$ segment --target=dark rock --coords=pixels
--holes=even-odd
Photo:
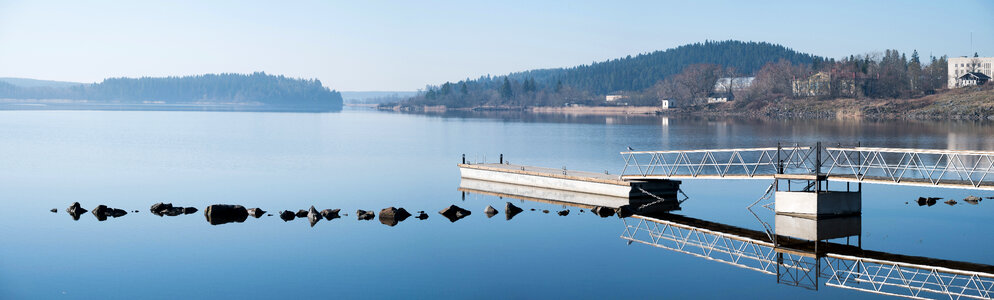
[[[208,222],[212,225],[218,225],[235,222],[242,223],[248,218],[248,212],[246,208],[240,205],[215,204],[208,206],[205,210],[205,216]]]
[[[358,220],[369,220],[373,219],[376,215],[371,211],[359,210],[358,209],[356,214]]]
[[[450,205],[450,206],[438,212],[444,216],[452,222],[454,222],[471,214],[471,212],[469,211],[454,205]]]
[[[183,210],[183,214],[192,214],[197,212],[198,210],[197,208],[193,207],[184,207]]]
[[[106,220],[108,215],[109,211],[108,207],[104,205],[99,205],[91,211],[92,214],[97,217],[98,221],[102,221]]]
[[[292,212],[287,210],[283,210],[285,211],[280,212],[280,218],[286,222],[287,221],[289,221],[294,220],[295,216],[295,213]]]
[[[506,220],[510,220],[516,215],[524,211],[523,210],[522,208],[516,206],[509,202],[506,202],[505,207],[505,216]]]
[[[565,216],[569,215],[570,211],[570,210],[567,209],[567,210],[558,211],[557,214],[561,216]]]
[[[117,218],[126,215],[127,211],[120,209],[114,208],[110,208],[105,205],[99,205],[90,212],[100,221],[104,221],[109,217]]]
[[[71,206],[67,208],[66,212],[72,216],[74,220],[79,220],[80,216],[85,213],[87,212],[87,210],[81,207],[81,206],[78,202],[74,202]]]
[[[340,217],[339,215],[340,209],[325,209],[320,212],[320,214],[327,220],[332,220]]]
[[[110,212],[111,216],[116,218],[119,217],[123,216],[127,214],[127,211],[126,211],[122,209],[113,208]]]
[[[423,211],[419,211],[417,216],[415,217],[420,220],[424,220],[428,218],[430,216]]]
[[[536,211],[536,209],[535,208],[531,208],[530,211]]]
[[[542,210],[542,212],[547,214],[548,213],[551,211],[547,210]]]
[[[935,201],[943,198],[937,197],[919,197],[916,202],[920,206],[926,206],[924,205],[931,206],[933,205],[937,202]]]
[[[583,209],[579,209],[579,213],[584,213],[584,210]]]
[[[982,198],[976,196],[972,196],[972,195],[962,199],[965,201],[976,201],[978,202],[982,200]]]
[[[945,201],[944,203],[951,206],[956,205],[958,202],[952,199]]]
[[[612,216],[615,214],[615,210],[613,209],[608,208],[599,206],[597,206],[592,209],[591,208],[591,212],[598,216],[603,218]]]
[[[139,212],[139,210],[135,210],[132,212],[137,213]]]
[[[166,203],[158,202],[160,203],[153,204],[150,208],[150,212],[157,215],[161,215],[165,214],[166,211],[169,211],[173,209],[173,205],[170,203]]]
[[[323,218],[320,213],[316,210],[314,206],[312,205],[309,209],[307,215],[307,217],[310,223],[311,228],[312,227],[319,221]]]
[[[390,226],[394,226],[403,221],[412,215],[403,208],[388,207],[380,211],[379,219],[381,223]]]
[[[616,210],[616,213],[619,218],[626,218],[632,216],[635,212],[633,208],[629,205],[623,205]]]
[[[273,216],[273,214],[269,213],[271,214],[265,214],[268,216]]]
[[[253,209],[248,209],[248,214],[253,217],[255,218],[259,218],[265,214],[266,214],[266,211],[265,211],[260,208],[251,208]]]
[[[927,201],[927,198],[923,197],[919,197],[916,202],[919,206],[923,206],[926,205]]]
[[[58,209],[56,208],[52,208],[50,211],[50,212],[55,213],[59,212],[58,211]]]
[[[486,214],[488,218],[492,217],[498,213],[498,211],[494,208],[493,207],[488,205],[485,209],[485,214]]]
[[[303,209],[301,209],[296,212],[296,217],[299,218],[303,218],[307,217],[308,211]]]

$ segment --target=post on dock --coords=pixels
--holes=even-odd
[[[499,157],[499,163],[502,164],[503,164],[503,154],[500,154]]]
[[[462,164],[466,164],[466,158],[465,154],[462,154]]]

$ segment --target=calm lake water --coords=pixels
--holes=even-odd
[[[0,111],[0,197],[4,205],[0,224],[0,298],[262,298],[315,297],[378,298],[395,297],[438,298],[881,298],[885,296],[821,285],[817,291],[778,284],[775,276],[620,239],[626,223],[616,217],[598,218],[589,213],[554,214],[563,206],[458,192],[460,179],[457,164],[465,153],[469,159],[495,161],[500,153],[511,163],[616,173],[625,165],[618,152],[630,146],[636,149],[675,149],[773,146],[777,141],[807,143],[818,141],[886,147],[994,150],[994,125],[988,123],[825,120],[786,121],[647,117],[579,117],[497,114],[412,115],[348,109],[340,113],[263,113],[103,111]],[[994,196],[994,192],[863,184],[862,247],[869,250],[994,265],[994,199],[977,204],[918,206],[913,201],[922,195],[960,199],[969,196]],[[744,208],[764,194],[768,180],[729,181],[683,181],[683,190],[690,198],[677,214],[760,231],[774,216],[766,209],[757,218]],[[350,216],[310,225],[304,220],[285,222],[275,215],[213,227],[201,213],[169,217],[154,216],[148,208],[157,201],[200,208],[223,203],[262,208],[276,215],[281,210],[339,208]],[[430,213],[427,220],[408,219],[391,228],[377,221],[356,221],[355,210],[378,210],[391,206]],[[88,210],[100,204],[137,212],[100,222],[88,212],[75,222],[64,209],[77,200]],[[487,218],[482,211],[488,204],[501,209],[508,200],[527,210],[508,222],[501,216]],[[474,212],[470,217],[451,223],[436,212],[453,203]]]

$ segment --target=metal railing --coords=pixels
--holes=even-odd
[[[934,266],[829,253],[822,255],[804,255],[799,251],[778,251],[774,242],[693,226],[672,221],[637,216],[638,222],[633,225],[627,219],[622,219],[625,224],[622,239],[735,266],[769,275],[776,275],[779,283],[817,290],[821,280],[825,280],[823,285],[878,294],[921,299],[940,297],[954,299],[970,298],[975,299],[991,299],[994,294],[994,274],[962,270],[939,266]]]
[[[994,152],[988,151],[858,147],[822,147],[820,142],[813,147],[795,145],[760,148],[710,149],[654,151],[629,151],[620,153],[625,163],[620,177],[627,179],[650,178],[698,178],[753,179],[773,178],[778,174],[815,174],[824,175],[830,180],[971,188],[994,189]]]

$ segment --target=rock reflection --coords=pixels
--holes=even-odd
[[[455,205],[451,205],[448,207],[438,212],[445,217],[451,221],[449,222],[455,222],[471,214],[471,212]]]
[[[506,220],[510,220],[515,216],[520,213],[524,211],[523,209],[514,205],[510,202],[506,202],[505,209],[505,214]]]
[[[99,205],[91,211],[93,215],[97,218],[98,221],[105,221],[109,217],[117,218],[123,216],[127,214],[127,212],[121,209],[114,208],[110,208],[105,205]]]
[[[89,211],[81,207],[81,205],[77,202],[75,202],[67,208],[67,212],[73,219],[74,220],[78,221],[79,220],[81,215]]]
[[[207,221],[212,225],[218,225],[236,222],[239,223],[244,222],[248,217],[248,212],[246,208],[240,205],[215,204],[208,206],[205,210],[205,216]]]
[[[403,208],[388,207],[380,211],[379,220],[382,224],[387,225],[392,227],[405,220],[412,215]]]

